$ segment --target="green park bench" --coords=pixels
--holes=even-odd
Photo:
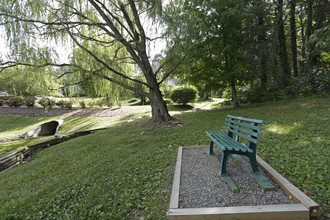
[[[252,119],[228,115],[225,121],[225,128],[228,132],[228,134],[223,132],[213,131],[206,131],[206,133],[211,140],[209,147],[209,154],[214,156],[214,150],[213,148],[215,144],[221,149],[223,153],[221,161],[220,176],[228,176],[226,169],[228,158],[229,155],[233,154],[246,155],[249,159],[253,174],[259,173],[258,166],[256,160],[256,146],[258,142],[259,133],[257,132],[261,130],[259,125],[265,122],[262,120]],[[243,138],[248,145],[241,143]]]

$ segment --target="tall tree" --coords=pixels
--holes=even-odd
[[[184,64],[180,69],[179,78],[186,80],[193,81],[197,87],[200,82],[210,88],[218,86],[230,86],[232,93],[232,98],[235,104],[238,105],[237,88],[247,77],[246,68],[248,64],[245,54],[248,35],[248,31],[244,26],[246,15],[244,12],[247,2],[242,0],[212,1],[204,1],[200,0],[194,1],[182,0],[172,1],[173,5],[169,6],[170,14],[180,14],[180,17],[173,19],[174,16],[170,16],[169,23],[170,31],[172,39],[177,43],[181,43],[181,53],[176,53],[176,57],[181,54],[186,57]]]
[[[296,31],[297,33],[296,26],[296,0],[291,0],[290,3],[290,28],[291,52],[291,58],[293,70],[293,73],[294,77],[298,77],[298,73],[297,56],[297,48]]]
[[[281,85],[280,85],[282,89],[285,89],[286,87],[289,83],[291,76],[290,68],[287,50],[286,42],[286,38],[284,25],[283,16],[283,0],[278,0],[277,3],[277,34],[279,44],[278,45],[279,53],[279,57],[282,69],[282,75],[280,78]]]
[[[156,19],[157,15],[161,13],[161,0],[112,0],[108,1],[92,0],[74,0],[70,1],[64,0],[49,1],[45,0],[20,0],[16,1],[4,0],[0,7],[0,24],[5,26],[8,38],[16,47],[18,56],[14,59],[0,64],[0,71],[18,65],[41,67],[47,66],[64,67],[69,67],[71,72],[83,72],[99,77],[145,96],[149,98],[152,110],[152,122],[157,123],[174,120],[169,114],[161,93],[159,86],[171,73],[171,71],[160,75],[160,70],[153,71],[147,50],[147,46],[155,39],[147,36],[147,31],[143,24],[149,18]],[[51,56],[46,57],[41,53],[36,53],[34,49],[43,45],[35,40],[36,36],[43,40],[51,39],[56,40],[65,40],[69,38],[74,45],[84,52],[84,56],[75,57],[79,59],[92,59],[96,65],[77,65],[83,62],[61,63],[56,62]],[[126,63],[135,63],[143,74],[145,81],[133,78],[122,69],[119,64]],[[101,47],[110,48],[115,44],[114,56],[103,56],[91,49]],[[130,83],[138,83],[147,87],[147,91],[131,86]],[[123,56],[120,52],[124,50],[128,53]],[[32,57],[28,53],[32,51],[36,55]]]

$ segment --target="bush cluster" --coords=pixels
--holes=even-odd
[[[86,104],[85,101],[80,101],[79,104],[81,109],[85,109],[86,108]]]
[[[61,109],[66,108],[71,109],[73,104],[74,103],[70,100],[68,101],[64,100],[60,100],[56,102],[56,104],[57,106],[63,108]]]
[[[24,99],[23,99],[19,97],[14,97],[12,98],[7,100],[6,104],[10,106],[11,107],[16,107],[16,108],[24,104]]]
[[[30,108],[34,107],[36,99],[35,97],[27,97],[26,96],[25,101],[27,107],[32,107]]]
[[[173,90],[170,96],[171,100],[179,104],[186,105],[187,103],[191,103],[195,101],[196,101],[197,97],[197,90],[193,88],[185,87],[178,87]]]
[[[52,108],[55,104],[55,100],[47,98],[42,98],[44,99],[40,99],[38,103],[45,108]]]

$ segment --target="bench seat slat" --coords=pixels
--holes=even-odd
[[[222,132],[216,132],[212,131],[208,133],[212,135],[212,141],[214,141],[217,145],[217,146],[223,150],[225,150],[223,149],[231,151],[233,150],[237,151],[253,153],[253,150],[247,147],[242,144],[237,142]],[[219,146],[216,142],[217,142],[223,146]]]
[[[232,150],[236,151],[240,151],[240,149],[236,146],[232,144],[224,139],[222,137],[220,132],[212,132],[213,134],[220,143],[228,150],[232,151]]]
[[[237,148],[239,148],[235,151],[239,151],[253,153],[253,150],[242,144],[238,142],[237,142],[231,138],[226,134],[221,132],[221,134],[219,131],[219,136],[225,140],[228,144],[233,145]]]
[[[212,133],[213,132],[209,132],[207,131],[206,133],[210,138],[212,142],[213,142],[223,151],[227,150],[226,147],[223,146],[218,140],[219,139],[216,139]]]
[[[232,129],[225,126],[226,129],[234,134],[235,134],[253,143],[257,144],[258,142],[258,140],[248,136],[242,133],[238,132],[237,131]]]
[[[237,130],[241,130],[240,131],[253,136],[258,138],[259,137],[259,133],[254,132],[251,130],[246,130],[245,128],[237,126],[227,123],[224,124],[227,125],[229,127],[231,127]]]
[[[261,130],[261,127],[253,125],[240,122],[228,119],[227,119],[224,121],[238,125],[240,125],[244,127],[259,131]]]

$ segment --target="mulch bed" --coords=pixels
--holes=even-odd
[[[48,112],[46,116],[45,112],[43,108],[33,108],[21,107],[17,108],[9,107],[0,107],[0,115],[19,115],[31,117],[52,117],[61,116],[65,117],[74,116],[97,117],[113,117],[123,115],[131,114],[135,112],[134,109],[127,108],[121,107],[123,108],[111,108],[89,109],[66,109],[56,108],[48,109]]]

